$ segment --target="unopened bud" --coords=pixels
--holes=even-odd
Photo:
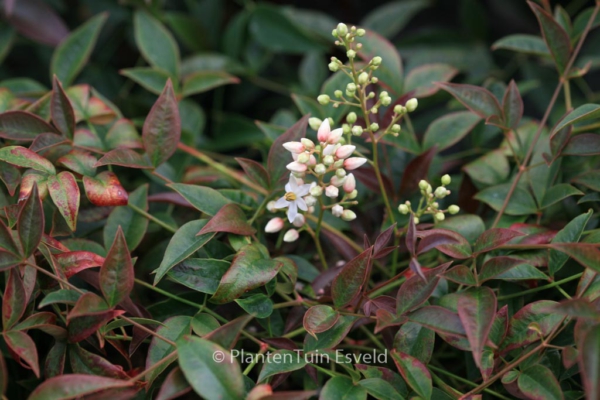
[[[355,112],[350,112],[346,117],[346,121],[350,124],[352,124],[356,122],[357,118],[357,116]]]
[[[382,61],[382,58],[378,56],[375,56],[371,61],[371,62],[374,66],[378,66],[381,65]]]
[[[351,145],[343,145],[336,150],[335,155],[338,159],[344,159],[350,156],[355,151],[356,147],[357,146]]]
[[[304,215],[300,214],[297,214],[295,217],[293,222],[291,223],[296,227],[302,227],[305,223],[305,219]]]
[[[318,130],[323,121],[321,119],[314,117],[311,118],[310,117],[308,122],[310,127],[314,130]]]
[[[369,76],[368,73],[364,72],[363,72],[359,74],[358,78],[358,82],[362,85],[363,85],[367,84],[369,80]]]
[[[314,197],[319,197],[321,196],[323,191],[322,187],[318,186],[316,186],[310,189],[310,195]]]
[[[269,212],[276,212],[277,209],[275,207],[275,201],[269,201],[266,207]]]
[[[344,134],[347,134],[351,133],[351,129],[349,125],[347,124],[343,124],[342,126],[342,130]]]
[[[363,132],[363,128],[360,126],[357,125],[353,126],[351,131],[354,136],[361,136]]]
[[[375,132],[379,130],[379,125],[376,123],[372,123],[370,126],[370,130],[373,132]]]
[[[365,29],[359,28],[356,32],[357,36],[361,37],[365,35],[366,33]]]
[[[313,206],[315,203],[316,205],[317,200],[316,198],[310,195],[304,197],[305,202],[308,207]]]
[[[341,218],[345,221],[351,221],[355,219],[356,219],[356,214],[351,210],[344,210]]]
[[[354,190],[350,193],[348,194],[348,198],[352,200],[353,199],[355,199],[358,195],[358,193],[356,189]]]
[[[450,207],[449,205],[448,212],[452,215],[457,214],[460,210],[459,206],[455,205],[451,205]]]
[[[343,92],[340,90],[335,90],[334,92],[334,96],[337,98],[341,98],[343,96]]]
[[[300,154],[299,153],[297,161],[300,163],[305,164],[309,162],[310,157],[309,153],[304,152]]]
[[[418,224],[419,222],[419,218],[418,217],[414,217],[413,219],[415,224]]]
[[[444,213],[440,212],[439,212],[435,214],[434,217],[437,221],[442,221],[446,218],[445,217]]]
[[[346,54],[349,59],[352,59],[356,57],[356,52],[353,50],[348,50]]]
[[[448,193],[446,192],[448,192],[446,188],[442,186],[438,187],[437,187],[434,193],[435,197],[440,199],[445,198]]]
[[[341,37],[343,37],[347,35],[348,34],[348,30],[347,25],[343,23],[339,23],[337,26],[337,34]]]
[[[377,114],[378,112],[378,108],[376,107],[372,107],[370,110],[371,113],[373,114]]]
[[[358,157],[350,157],[344,161],[344,168],[347,170],[353,170],[358,168],[368,161],[367,160],[366,158]]]
[[[398,211],[402,214],[406,214],[410,211],[409,210],[408,206],[404,204],[400,204],[398,207]]]
[[[344,192],[348,193],[352,193],[355,189],[356,185],[356,180],[353,174],[351,173],[347,175],[346,174],[346,178],[343,184],[343,188]]]
[[[279,232],[284,226],[284,220],[281,218],[277,217],[270,220],[265,227],[265,232],[268,233],[272,233]]]
[[[318,175],[322,175],[326,173],[326,166],[322,164],[317,164],[314,169],[315,173]]]
[[[335,171],[336,176],[341,179],[342,177],[343,179],[346,175],[346,171],[345,170],[340,168]]]
[[[442,185],[446,186],[450,184],[451,182],[451,178],[448,174],[444,174],[446,175],[442,176],[441,181]]]
[[[326,105],[330,102],[330,98],[329,96],[325,94],[322,94],[317,97],[317,101],[322,105]]]
[[[398,124],[393,124],[391,128],[391,131],[395,133],[399,133],[401,130],[401,126]]]
[[[301,138],[303,139],[300,139],[301,144],[305,147],[306,150],[313,150],[315,146],[314,142],[312,140],[305,138]]]
[[[332,207],[332,214],[336,217],[341,217],[343,213],[344,210],[342,206],[338,204],[337,204]]]
[[[356,90],[356,85],[353,83],[348,83],[346,87],[346,91],[349,92],[355,92]]]
[[[429,185],[429,183],[425,180],[421,180],[418,185],[421,190],[426,190],[426,189]]]
[[[328,65],[329,70],[333,72],[334,72],[338,71],[340,67],[338,63],[336,62],[330,62]]]
[[[323,163],[327,166],[329,166],[334,163],[335,160],[334,160],[333,156],[329,155],[328,155],[323,158]]]
[[[408,100],[405,105],[406,109],[408,112],[412,112],[416,110],[418,105],[418,101],[416,98],[412,98]]]
[[[299,237],[299,234],[297,230],[295,229],[291,229],[287,231],[284,236],[283,241],[288,242],[292,242],[296,241]]]
[[[334,198],[338,197],[339,193],[339,189],[336,186],[330,185],[326,187],[325,194],[327,197]]]

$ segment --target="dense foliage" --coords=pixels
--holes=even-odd
[[[322,399],[599,399],[600,393],[600,234],[597,211],[600,198],[600,109],[594,78],[599,58],[595,28],[600,25],[600,6],[575,0],[565,8],[545,0],[519,5],[509,1],[489,2],[521,10],[510,18],[531,23],[488,45],[487,11],[477,0],[460,0],[461,32],[427,21],[446,9],[425,0],[400,0],[378,5],[345,24],[321,11],[265,3],[192,0],[180,2],[4,0],[0,40],[0,284],[2,296],[0,391],[4,398],[57,399],[91,398]],[[420,29],[410,27],[416,15]]]

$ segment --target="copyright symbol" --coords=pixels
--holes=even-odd
[[[224,352],[220,351],[217,351],[213,353],[213,360],[220,363],[224,361],[225,360],[225,356]]]

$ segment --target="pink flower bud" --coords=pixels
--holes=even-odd
[[[361,166],[367,162],[367,158],[357,157],[353,157],[346,159],[344,162],[344,168],[347,170],[353,170],[360,167]]]
[[[315,156],[311,154],[309,158],[308,165],[311,166],[315,166],[317,163]]]
[[[283,241],[288,242],[292,242],[296,241],[299,237],[299,234],[297,230],[295,229],[291,229],[287,231],[284,236]]]
[[[346,176],[346,179],[343,184],[343,189],[346,193],[350,193],[354,191],[356,187],[356,181],[354,175],[351,173]]]
[[[295,161],[290,163],[285,167],[289,170],[295,172],[305,172],[307,169],[307,165]]]
[[[341,127],[330,132],[327,142],[331,144],[337,144],[341,138],[343,134],[343,130]]]
[[[341,187],[344,183],[346,177],[342,177],[341,179],[340,177],[333,175],[330,180],[330,184],[336,187]]]
[[[337,149],[337,150],[335,154],[338,159],[344,159],[348,157],[353,153],[356,148],[355,146],[351,145],[344,145]]]
[[[336,146],[332,144],[327,144],[321,153],[325,156],[334,154],[336,150]]]
[[[328,185],[325,191],[326,196],[331,198],[335,198],[338,197],[339,193],[339,189],[336,187],[332,185]]]
[[[284,220],[281,218],[277,217],[270,220],[265,227],[265,232],[270,233],[274,233],[280,231],[284,226]]]
[[[287,150],[292,153],[301,153],[305,151],[305,147],[301,142],[297,142],[291,141],[293,142],[287,142],[283,144],[283,147]]]
[[[329,120],[326,118],[321,124],[318,130],[317,135],[319,142],[327,142],[331,131],[330,127]]]

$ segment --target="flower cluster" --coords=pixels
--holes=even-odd
[[[305,138],[298,142],[288,142],[283,144],[284,149],[291,153],[293,160],[287,165],[287,169],[291,171],[289,181],[285,186],[286,193],[276,201],[270,202],[266,207],[273,212],[283,209],[287,209],[287,217],[289,222],[297,228],[306,228],[304,215],[299,210],[313,214],[315,210],[314,206],[319,203],[321,211],[330,209],[333,215],[346,221],[350,221],[356,218],[356,213],[344,207],[357,203],[353,200],[357,197],[356,180],[353,174],[348,172],[360,167],[368,160],[361,157],[351,157],[355,151],[356,146],[345,144],[342,128],[331,130],[329,120],[325,119],[319,126],[317,134],[319,145]],[[282,218],[277,217],[270,220],[265,227],[265,231],[271,233],[280,231],[286,223]],[[289,242],[295,241],[299,235],[298,230],[291,228],[284,236],[284,241]],[[311,183],[304,183],[307,176],[312,176],[316,179]],[[331,204],[324,204],[323,195],[330,199]]]
[[[445,210],[439,208],[439,204],[437,200],[442,199],[451,193],[445,186],[449,185],[451,182],[451,177],[446,174],[441,179],[441,185],[437,187],[434,192],[431,184],[425,180],[421,180],[419,183],[419,187],[422,197],[416,210],[412,210],[412,206],[410,200],[398,206],[398,211],[402,214],[412,213],[414,216],[414,222],[419,224],[419,218],[423,215],[429,214],[432,215],[435,221],[440,222],[445,219],[445,213],[456,214],[461,210],[457,205],[451,205]]]

